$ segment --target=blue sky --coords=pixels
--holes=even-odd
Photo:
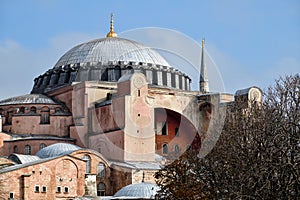
[[[163,1],[158,0],[146,1],[130,0],[126,1],[76,0],[0,0],[0,99],[29,93],[32,87],[33,79],[52,67],[63,54],[75,45],[92,39],[104,37],[109,27],[109,16],[112,11],[115,15],[115,30],[123,36],[128,36],[128,32],[146,27],[157,27],[169,30],[175,30],[200,44],[202,37],[206,37],[206,48],[209,55],[213,59],[214,66],[221,75],[224,83],[225,91],[232,93],[239,89],[255,85],[264,89],[281,75],[300,72],[300,0],[225,0]],[[215,76],[216,71],[211,70],[209,76]],[[195,73],[187,69],[186,74]],[[121,34],[127,30],[127,34]],[[193,80],[194,84],[199,80]]]

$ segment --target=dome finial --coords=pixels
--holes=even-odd
[[[113,13],[111,13],[110,26],[110,32],[105,36],[108,37],[117,37],[117,33],[114,32],[114,26],[113,17]]]

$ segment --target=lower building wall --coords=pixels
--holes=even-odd
[[[86,162],[66,156],[38,164],[29,166],[11,171],[9,172],[0,174],[0,182],[1,186],[0,188],[1,198],[8,199],[12,194],[14,199],[31,200],[33,199],[38,200],[52,200],[57,198],[62,199],[68,199],[84,195],[84,172],[78,169],[84,168]]]

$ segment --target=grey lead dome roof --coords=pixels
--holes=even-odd
[[[80,147],[72,144],[64,143],[57,143],[52,145],[51,145],[40,150],[36,153],[36,157],[37,156],[41,158],[48,158],[62,155],[73,152],[74,151],[81,149]]]
[[[159,188],[156,184],[144,182],[140,182],[142,183],[131,184],[124,187],[117,192],[113,197],[113,199],[154,199],[156,194],[159,189]]]
[[[55,102],[50,98],[44,95],[40,94],[27,94],[25,95],[19,96],[6,99],[0,101],[0,105],[4,105],[21,104],[58,104]]]
[[[114,37],[109,38],[103,38],[90,41],[76,46],[67,52],[59,59],[54,68],[65,65],[72,64],[80,63],[97,62],[101,62],[104,64],[110,61],[140,62],[149,63],[165,66],[170,66],[166,60],[158,53],[149,47],[134,41],[122,38]]]

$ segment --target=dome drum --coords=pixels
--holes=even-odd
[[[53,69],[48,70],[45,74],[40,76],[35,79],[33,88],[32,93],[44,93],[63,86],[69,85],[73,82],[90,81],[102,81],[117,82],[121,76],[130,73],[139,72],[143,73],[146,77],[149,84],[163,86],[171,87],[184,90],[190,90],[190,85],[191,79],[186,75],[175,69],[171,67],[151,64],[152,63],[134,62],[110,62],[104,66],[101,62],[97,63],[78,63],[73,66],[69,65],[57,67]]]

